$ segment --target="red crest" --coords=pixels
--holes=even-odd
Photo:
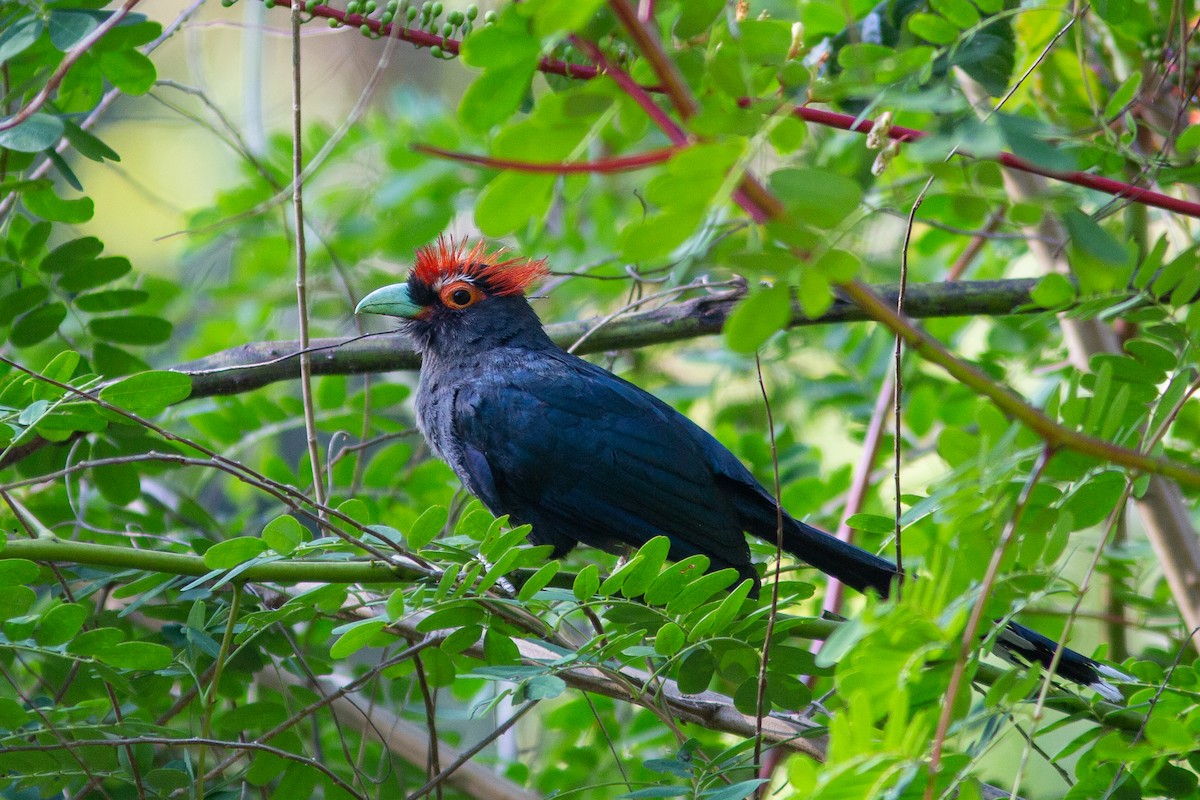
[[[521,294],[531,284],[548,273],[545,259],[514,258],[503,259],[508,252],[502,248],[489,252],[485,242],[480,241],[468,250],[466,238],[457,241],[452,237],[440,235],[436,243],[418,249],[412,273],[418,281],[434,288],[452,278],[466,278],[480,282],[490,294],[502,296]]]

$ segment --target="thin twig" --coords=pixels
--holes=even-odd
[[[307,446],[313,481],[312,488],[317,504],[324,506],[326,495],[317,434],[312,387],[312,369],[309,349],[309,328],[307,294],[307,256],[302,192],[303,182],[302,114],[301,107],[301,44],[300,40],[301,6],[297,2],[291,9],[292,81],[292,165],[293,169],[292,194],[296,256],[296,289],[300,348],[300,380]]]
[[[962,635],[959,651],[955,660],[932,745],[928,771],[929,778],[924,795],[925,800],[932,800],[936,780],[941,764],[941,758],[957,698],[971,652],[977,645],[978,635],[988,598],[998,576],[1001,564],[1012,542],[1016,540],[1016,530],[1029,503],[1030,499],[1054,452],[1048,444],[1041,452],[1034,467],[1022,488],[1013,511],[998,542],[979,588],[977,597]]]

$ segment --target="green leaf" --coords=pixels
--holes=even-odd
[[[9,620],[26,615],[37,599],[35,592],[27,586],[19,585],[9,587],[0,594],[0,621]]]
[[[170,406],[187,398],[191,392],[191,378],[183,373],[168,371],[151,371],[137,374],[123,379],[102,389],[99,396],[102,400],[125,409],[141,416],[155,416]]]
[[[78,292],[97,287],[110,282],[130,272],[131,266],[127,258],[117,256],[98,258],[92,261],[72,266],[59,278],[58,285],[63,291]]]
[[[86,12],[56,9],[50,12],[48,26],[51,43],[60,51],[65,52],[73,48],[97,28],[100,22],[96,15]]]
[[[483,68],[509,67],[535,63],[540,53],[540,42],[529,32],[527,23],[514,6],[507,6],[502,10],[496,23],[476,30],[463,41],[461,56],[464,63],[472,67]]]
[[[382,619],[365,619],[337,629],[342,632],[340,638],[334,642],[330,649],[330,657],[336,659],[344,659],[366,646],[388,624]]]
[[[459,104],[458,115],[464,126],[474,132],[486,132],[495,125],[509,118],[517,109],[529,93],[531,80],[536,70],[536,61],[528,61],[506,66],[488,68],[466,89]]]
[[[675,655],[684,645],[687,639],[683,630],[676,622],[668,622],[661,627],[655,635],[654,646],[656,652],[661,656],[668,657]]]
[[[559,562],[552,560],[543,565],[525,581],[518,594],[518,601],[527,602],[550,582],[559,571]]]
[[[475,208],[475,220],[481,231],[489,236],[497,237],[506,235],[544,217],[548,210],[553,197],[553,190],[556,180],[555,176],[525,173],[512,171],[503,173],[492,180],[480,195]]]
[[[68,119],[64,119],[64,132],[66,137],[78,153],[94,161],[101,162],[107,160],[117,162],[121,160],[119,154],[94,135]]]
[[[1049,273],[1039,280],[1031,292],[1031,300],[1043,308],[1050,309],[1056,309],[1074,302],[1076,298],[1076,289],[1069,279],[1058,273]]]
[[[917,13],[908,19],[909,30],[918,37],[937,45],[946,45],[956,40],[961,32],[960,28],[939,15],[926,13]]]
[[[59,117],[39,112],[34,114],[15,127],[0,131],[0,147],[18,152],[35,153],[54,147],[63,136],[64,128],[62,121]]]
[[[66,318],[67,312],[65,305],[59,301],[40,306],[16,319],[10,332],[9,342],[18,347],[27,347],[38,343],[52,336]]]
[[[144,94],[153,86],[157,76],[153,62],[137,50],[102,51],[98,57],[98,63],[102,72],[114,86],[126,94],[136,96]]]
[[[815,269],[803,269],[800,274],[800,281],[797,291],[797,297],[804,316],[810,319],[817,319],[832,306],[834,299],[832,288],[829,279],[822,273]]]
[[[677,669],[676,679],[680,692],[687,694],[698,694],[707,690],[716,668],[716,663],[710,651],[705,647],[699,647],[686,655],[680,663]]]
[[[705,217],[706,211],[704,207],[690,204],[684,207],[669,209],[629,223],[620,233],[618,246],[623,257],[632,261],[650,261],[662,258],[668,255],[692,236]]]
[[[429,614],[418,622],[416,630],[426,633],[438,630],[455,629],[483,622],[486,615],[480,606],[473,603],[459,601],[458,603],[444,607]]]
[[[1128,18],[1132,4],[1131,0],[1097,0],[1092,6],[1103,20],[1110,25],[1120,25]]]
[[[760,347],[776,332],[786,327],[791,318],[791,301],[789,287],[780,280],[775,286],[755,292],[740,301],[730,315],[725,325],[724,334],[727,346],[735,352],[752,353]]]
[[[675,37],[682,39],[688,39],[706,32],[726,6],[725,0],[690,0],[682,5],[681,12],[674,29]]]
[[[690,796],[692,792],[689,787],[679,786],[652,786],[647,788],[628,792],[617,796],[618,800],[659,800],[665,798],[670,798]]]
[[[164,668],[172,662],[173,654],[170,648],[157,643],[141,641],[121,642],[94,655],[98,660],[110,666],[125,670],[150,671]]]
[[[73,200],[66,200],[59,197],[52,188],[23,192],[22,201],[29,212],[35,216],[47,220],[72,224],[79,224],[89,221],[94,213],[94,203],[89,197],[83,197]]]
[[[29,560],[16,558],[0,559],[0,587],[8,588],[16,586],[34,583],[38,578],[40,570],[37,564]]]
[[[639,548],[634,557],[629,562],[629,568],[621,584],[620,591],[623,596],[630,598],[641,596],[658,575],[666,560],[670,547],[670,539],[665,536],[655,536]],[[636,559],[637,565],[632,565]]]
[[[862,195],[861,187],[852,180],[840,174],[823,170],[787,168],[775,171],[770,177],[770,187],[785,203],[790,211],[803,222],[821,228],[832,228],[842,223],[859,205]]]
[[[284,514],[271,520],[264,528],[261,535],[262,540],[273,550],[283,555],[287,555],[293,552],[297,546],[308,538],[308,532],[294,516]]]
[[[585,602],[591,599],[596,593],[600,585],[598,566],[589,564],[579,571],[573,583],[573,593],[578,601]]]
[[[123,506],[138,500],[141,494],[140,474],[133,464],[119,462],[93,467],[91,471],[94,482],[105,499],[114,505]],[[93,457],[101,459],[113,458],[121,454],[113,443],[107,440],[99,440],[93,450]]]
[[[6,326],[12,323],[17,314],[39,304],[49,296],[48,290],[40,284],[34,284],[17,290],[0,298],[0,326]]]
[[[753,795],[758,788],[770,780],[765,778],[754,778],[704,791],[699,796],[705,800],[743,800]]]
[[[725,568],[705,575],[692,582],[667,602],[667,612],[674,615],[685,614],[695,609],[715,594],[733,583],[738,577],[737,571],[731,568]]]
[[[790,25],[782,20],[768,19],[751,19],[744,20],[738,28],[741,49],[746,58],[756,64],[776,66],[785,62],[790,48],[792,38]]]
[[[88,313],[101,313],[121,310],[142,304],[150,298],[147,291],[136,289],[115,289],[96,292],[78,296],[73,301],[77,308]]]
[[[1114,238],[1090,217],[1073,209],[1069,209],[1062,216],[1073,245],[1088,255],[1104,263],[1115,265],[1124,264],[1128,259],[1126,251]]]
[[[1005,142],[1015,155],[1033,162],[1042,167],[1062,171],[1076,169],[1076,160],[1070,150],[1048,140],[1052,133],[1043,122],[1033,118],[996,112],[992,118],[999,129]]]
[[[34,638],[42,646],[51,647],[68,643],[78,634],[87,618],[89,612],[84,606],[73,603],[63,603],[49,610],[42,618],[39,624]]]
[[[102,652],[110,650],[125,639],[125,635],[120,629],[109,627],[103,627],[84,631],[67,644],[66,651],[72,654],[87,657],[93,657]]]
[[[42,271],[53,274],[62,273],[74,268],[91,263],[103,250],[104,245],[100,239],[92,236],[88,236],[70,240],[56,247],[41,260],[39,267]]]
[[[895,532],[895,521],[892,517],[863,513],[859,513],[851,516],[846,522],[853,529],[871,533],[887,535]]]
[[[688,635],[689,642],[695,642],[703,638],[714,635],[719,635],[724,632],[740,610],[749,593],[755,588],[754,582],[744,579],[738,586],[725,597],[717,608],[707,614],[698,621]]]
[[[584,28],[598,9],[603,4],[603,0],[544,0],[537,4],[533,19],[534,34],[544,37],[564,31],[575,31]]]
[[[1134,70],[1111,95],[1105,106],[1104,117],[1114,119],[1124,111],[1126,107],[1134,98],[1142,83],[1142,73]]]
[[[93,318],[88,324],[89,330],[98,338],[119,344],[142,345],[151,345],[163,343],[170,338],[173,328],[172,324],[162,318],[144,315],[124,315],[126,316]]]
[[[1176,140],[1176,150],[1181,154],[1187,154],[1196,150],[1200,150],[1200,124],[1194,124],[1189,126],[1180,134]]]
[[[43,377],[62,383],[67,383],[74,375],[81,358],[77,352],[70,350],[66,350],[57,354],[40,372]],[[45,381],[31,379],[33,386],[33,398],[38,399],[54,399],[63,395],[63,390]]]
[[[9,62],[35,43],[43,30],[43,20],[38,16],[32,14],[10,25],[0,33],[0,65]]]
[[[407,536],[408,545],[415,550],[419,551],[429,544],[444,528],[448,519],[449,513],[447,508],[443,506],[431,506],[425,510],[411,526]]]
[[[210,569],[231,569],[260,556],[268,549],[267,544],[259,537],[241,536],[216,543],[204,553],[204,564]]]
[[[710,564],[710,558],[701,554],[696,554],[667,565],[660,574],[651,584],[644,594],[644,601],[651,605],[664,605],[685,586],[704,575]]]
[[[531,678],[522,685],[523,693],[527,701],[552,699],[559,696],[566,690],[567,686],[564,680],[554,675],[541,675]]]
[[[930,6],[935,11],[961,30],[971,28],[979,24],[981,17],[975,6],[968,0],[931,0]]]

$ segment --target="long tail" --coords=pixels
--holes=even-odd
[[[895,564],[784,514],[783,549],[825,573],[861,592],[872,590],[887,598],[894,584],[903,577]],[[1055,674],[1067,680],[1093,689],[1112,702],[1121,702],[1121,692],[1105,678],[1120,682],[1136,680],[1131,676],[1101,664],[1030,629],[1010,622],[997,636],[997,653],[1006,660],[1023,667],[1036,662],[1049,670],[1056,651],[1062,648]],[[767,541],[774,541],[777,519],[755,519],[760,523],[769,522],[768,534],[763,534],[764,527],[750,527],[751,532]]]

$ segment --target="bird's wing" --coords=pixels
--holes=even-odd
[[[674,559],[700,552],[709,556],[715,566],[733,566],[745,571],[750,563],[748,548],[728,499],[716,486],[710,461],[694,439],[687,419],[637,387],[574,357],[541,354],[530,363],[515,366],[509,373],[463,387],[454,401],[455,433],[463,450],[462,466],[468,484],[494,511],[508,513],[516,520],[533,524],[535,538],[566,550],[576,541],[602,547],[621,542],[638,545],[659,534],[671,538]]]

